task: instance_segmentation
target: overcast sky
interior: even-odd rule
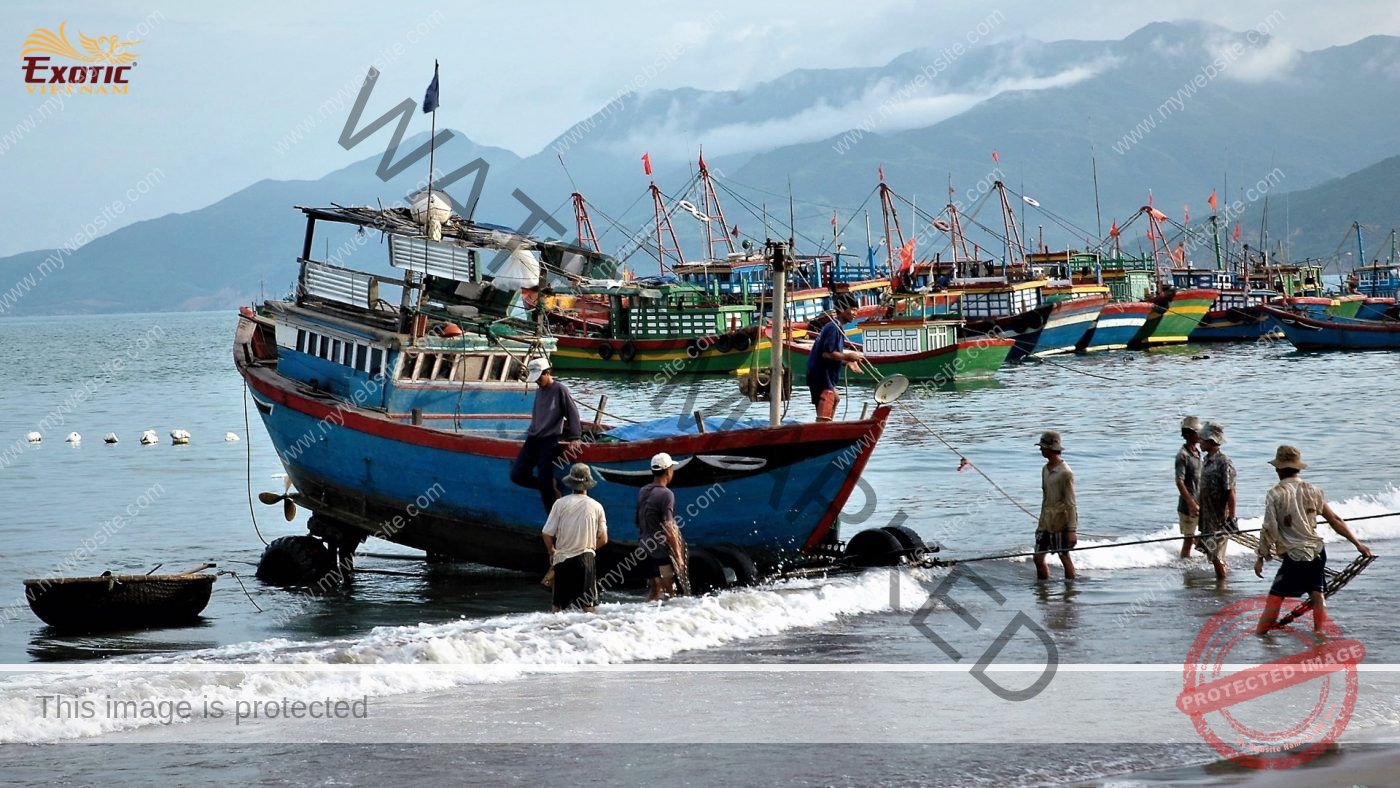
[[[1391,0],[1354,0],[1341,9],[1316,3],[1200,0],[1173,3],[1063,2],[946,3],[876,0],[860,2],[716,0],[695,4],[639,2],[383,3],[340,2],[148,3],[88,2],[6,4],[3,40],[16,60],[23,41],[38,27],[55,29],[67,19],[67,37],[139,34],[129,96],[68,96],[61,111],[26,91],[19,68],[0,81],[0,212],[5,218],[0,255],[60,244],[112,202],[126,202],[112,226],[207,205],[260,179],[315,178],[367,155],[361,148],[347,153],[335,143],[350,106],[322,119],[317,108],[356,81],[377,57],[384,65],[368,118],[376,117],[391,99],[421,98],[437,58],[443,68],[439,125],[461,130],[474,140],[530,154],[607,101],[667,49],[683,42],[685,52],[646,85],[650,88],[734,89],[796,69],[882,64],[910,48],[947,46],[994,13],[1002,16],[990,38],[1119,39],[1153,20],[1201,19],[1242,31],[1280,10],[1286,19],[1271,34],[1297,49],[1319,49],[1376,34],[1400,34],[1400,5]],[[314,128],[288,149],[277,144],[313,121]],[[158,169],[162,175],[129,201],[128,191]],[[427,130],[427,119],[416,115],[410,133]]]

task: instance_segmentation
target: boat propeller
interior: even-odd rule
[[[272,492],[263,492],[258,495],[260,502],[267,505],[274,505],[281,501],[285,519],[289,522],[295,519],[297,508],[290,494],[291,482],[289,477],[284,477],[284,492],[280,494]]]

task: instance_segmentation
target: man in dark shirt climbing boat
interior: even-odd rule
[[[553,378],[550,362],[547,358],[536,358],[527,363],[527,383],[537,383],[538,387],[533,406],[532,419],[523,444],[510,469],[510,480],[518,485],[537,489],[546,512],[550,511],[559,494],[554,466],[565,452],[574,457],[580,448],[581,429],[578,408],[568,388]]]
[[[1200,507],[1198,501],[1202,461],[1199,450],[1199,432],[1202,424],[1196,416],[1186,416],[1181,423],[1181,436],[1184,442],[1175,458],[1175,483],[1179,496],[1177,508],[1180,532],[1183,536],[1180,558],[1190,558],[1196,531],[1199,524]]]
[[[1037,446],[1047,461],[1042,470],[1042,503],[1036,533],[1034,562],[1038,579],[1049,579],[1046,553],[1057,552],[1063,565],[1066,579],[1075,579],[1076,573],[1069,551],[1077,545],[1077,508],[1072,470],[1061,458],[1063,448],[1060,433],[1046,430],[1041,436]]]
[[[1255,574],[1262,578],[1265,561],[1278,556],[1282,562],[1271,587],[1256,630],[1257,634],[1264,634],[1276,626],[1279,611],[1284,598],[1308,596],[1313,609],[1315,631],[1320,631],[1327,620],[1325,594],[1326,582],[1325,567],[1327,558],[1322,538],[1317,534],[1316,525],[1318,517],[1325,519],[1335,532],[1352,543],[1363,557],[1372,555],[1370,548],[1355,537],[1344,520],[1331,509],[1323,490],[1302,480],[1298,474],[1309,466],[1302,461],[1299,449],[1290,445],[1280,445],[1270,463],[1275,467],[1279,482],[1266,494],[1264,518],[1256,553]]]
[[[813,404],[817,409],[817,422],[832,421],[840,398],[837,390],[842,368],[848,366],[858,372],[858,363],[865,358],[859,351],[847,349],[844,325],[854,319],[857,308],[855,299],[847,293],[835,296],[834,302],[836,317],[823,325],[808,357],[807,370],[807,380]]]

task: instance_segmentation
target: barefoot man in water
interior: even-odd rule
[[[1355,537],[1344,520],[1334,513],[1321,489],[1302,480],[1298,474],[1309,466],[1302,461],[1299,449],[1290,445],[1280,445],[1270,463],[1275,467],[1279,481],[1266,495],[1264,518],[1254,570],[1262,578],[1265,561],[1275,556],[1281,557],[1281,564],[1271,587],[1256,630],[1257,634],[1264,634],[1275,627],[1283,599],[1307,594],[1313,607],[1314,631],[1321,631],[1327,619],[1324,589],[1326,585],[1325,566],[1327,558],[1322,539],[1315,530],[1318,516],[1325,519],[1334,531],[1352,543],[1363,556],[1373,555],[1371,549]]]
[[[1036,534],[1034,561],[1038,579],[1049,579],[1046,553],[1057,552],[1064,567],[1066,579],[1075,579],[1076,573],[1069,550],[1077,545],[1077,510],[1072,469],[1061,459],[1062,443],[1060,433],[1046,430],[1042,435],[1037,445],[1047,462],[1042,471],[1042,503]]]

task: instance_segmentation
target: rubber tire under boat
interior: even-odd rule
[[[747,333],[741,332],[736,332],[733,336],[732,345],[733,349],[738,352],[746,352],[751,346],[751,340]]]
[[[597,353],[600,358],[604,360],[608,360],[612,358],[614,354],[614,349],[610,343],[605,342],[598,344]]]
[[[687,568],[692,594],[698,596],[730,587],[731,583],[724,565],[715,555],[705,548],[689,548],[687,559]]]
[[[280,537],[269,543],[263,552],[257,567],[256,577],[267,584],[289,586],[314,585],[334,570],[335,562],[333,554],[323,541],[310,535]]]
[[[906,526],[900,525],[885,526],[881,529],[891,534],[900,542],[901,546],[904,550],[915,550],[926,549],[926,544],[922,538],[915,532]]]
[[[618,354],[621,361],[625,363],[631,363],[636,355],[636,346],[630,341],[623,344]]]
[[[755,563],[747,553],[735,545],[729,544],[717,544],[706,548],[714,554],[725,567],[733,571],[735,576],[735,586],[749,586],[758,582],[760,578],[760,573]]]
[[[857,533],[848,542],[844,553],[854,566],[865,567],[892,566],[898,563],[900,555],[904,550],[900,540],[894,534],[882,529],[867,529]]]

